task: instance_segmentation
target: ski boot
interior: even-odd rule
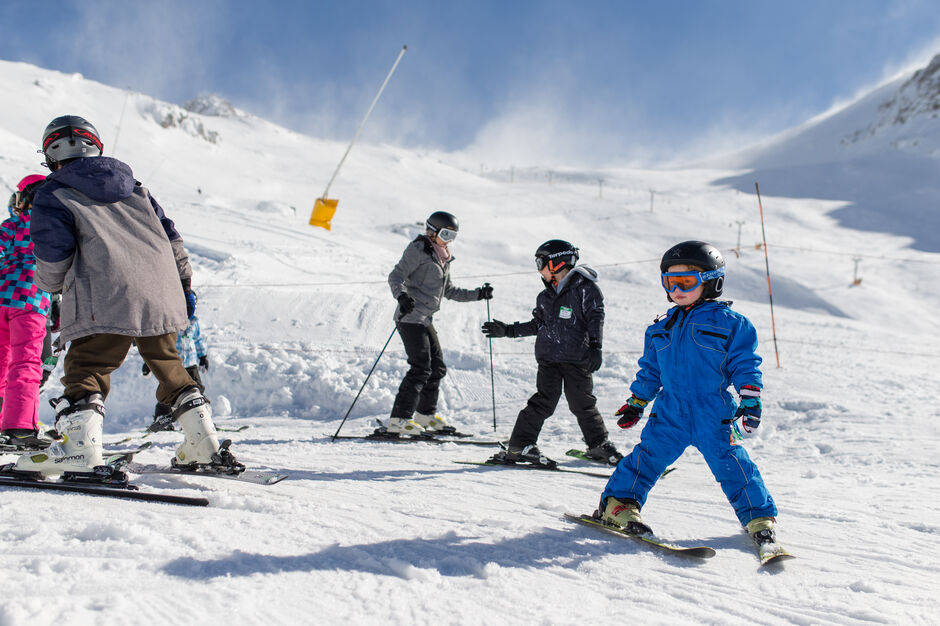
[[[43,450],[49,447],[53,443],[53,439],[37,429],[19,428],[11,428],[0,431],[0,447],[9,452]]]
[[[626,499],[620,500],[612,496],[608,496],[605,506],[602,501],[603,512],[600,518],[606,523],[620,527],[632,534],[652,534],[651,528],[642,521],[639,503],[633,499]]]
[[[422,427],[426,432],[444,434],[456,432],[456,429],[448,424],[445,420],[438,415],[434,414],[424,414],[419,412],[414,415],[413,421]]]
[[[154,418],[152,423],[147,429],[150,433],[165,431],[175,431],[176,429],[173,424],[177,420],[173,413],[171,406],[158,402],[155,406]]]
[[[586,451],[586,455],[591,458],[599,461],[603,461],[612,466],[616,466],[623,457],[609,440],[606,440],[594,447],[589,447]]]
[[[390,417],[385,430],[386,433],[396,435],[400,434],[411,435],[419,435],[425,432],[424,427],[413,419],[394,417]]]
[[[237,461],[229,450],[230,440],[219,443],[217,432],[212,419],[208,401],[196,387],[190,387],[183,391],[178,397],[173,406],[172,416],[179,422],[184,435],[184,440],[171,461],[171,465],[176,468],[191,471],[203,470],[213,472],[235,474],[245,471],[245,466]]]
[[[510,444],[506,449],[499,452],[490,459],[490,462],[501,464],[507,464],[526,463],[546,469],[553,469],[557,467],[557,462],[544,456],[535,444],[527,445],[523,447]]]
[[[772,543],[776,543],[775,530],[775,518],[771,517],[759,517],[753,519],[747,523],[746,528],[747,533],[757,545],[759,547],[765,544]]]
[[[57,412],[56,430],[63,439],[54,442],[43,451],[24,455],[18,458],[13,469],[19,472],[38,472],[45,476],[55,475],[64,473],[85,474],[94,474],[94,467],[103,465],[102,450],[102,424],[104,415],[103,396],[99,393],[90,393],[79,399],[75,400],[63,397],[49,401]]]

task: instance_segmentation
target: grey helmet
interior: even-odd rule
[[[104,150],[98,132],[92,124],[80,116],[67,115],[55,118],[47,126],[42,137],[42,152],[46,159],[46,163],[51,166],[74,158],[100,156]]]

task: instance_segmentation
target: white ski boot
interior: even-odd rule
[[[195,386],[182,392],[174,403],[172,414],[177,418],[184,435],[184,441],[177,450],[171,464],[175,467],[193,470],[203,468],[230,470],[234,473],[244,470],[244,466],[238,463],[228,450],[229,440],[220,445],[208,401]]]
[[[99,393],[91,393],[75,401],[62,397],[51,401],[57,413],[56,428],[61,438],[44,451],[23,455],[17,459],[13,470],[28,472],[39,472],[47,476],[57,475],[65,472],[92,473],[95,466],[103,465],[102,450],[102,426],[104,414],[103,396]]]
[[[434,414],[429,414],[415,413],[413,421],[420,425],[426,432],[439,432],[447,430],[455,430],[445,420],[438,415]]]
[[[425,429],[418,423],[412,419],[405,418],[391,417],[388,421],[386,428],[386,432],[390,434],[395,434],[418,435],[424,433]]]

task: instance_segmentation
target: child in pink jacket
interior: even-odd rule
[[[42,375],[42,356],[43,342],[46,335],[46,320],[51,304],[50,294],[40,289],[33,280],[36,266],[30,234],[30,212],[33,194],[46,177],[39,175],[30,175],[21,180],[9,203],[10,218],[0,224],[0,403],[0,443],[22,449],[45,448],[51,442],[39,432],[37,418],[40,382]]]

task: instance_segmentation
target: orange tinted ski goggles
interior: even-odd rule
[[[710,280],[716,279],[725,275],[724,268],[720,268],[704,272],[697,272],[693,271],[683,272],[666,272],[661,274],[662,285],[666,292],[670,293],[676,290],[686,293],[694,290],[701,285]]]

